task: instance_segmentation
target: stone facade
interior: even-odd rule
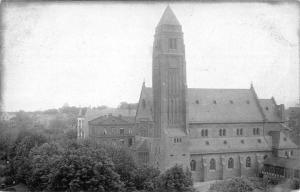
[[[84,124],[80,129],[84,131],[85,137],[118,142],[122,139],[133,139],[133,145],[122,143],[126,146],[130,146],[135,155],[136,161],[140,164],[147,164],[158,168],[163,171],[177,164],[190,169],[195,181],[203,181],[229,178],[235,176],[256,176],[262,168],[262,162],[267,158],[274,155],[275,150],[277,155],[284,155],[287,151],[297,151],[297,146],[290,140],[288,135],[282,131],[285,127],[284,106],[276,104],[275,99],[259,99],[252,84],[250,89],[215,89],[187,88],[186,77],[186,67],[184,41],[182,27],[173,12],[168,5],[156,29],[153,46],[153,57],[152,70],[153,88],[148,87],[143,83],[141,92],[136,111],[132,112],[121,112],[124,114],[106,116],[105,111],[85,115]],[[122,128],[122,133],[118,132]]]

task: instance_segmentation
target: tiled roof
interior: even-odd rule
[[[277,107],[273,100],[274,99],[259,99],[259,102],[262,108],[263,112],[264,113],[267,120],[267,121],[272,122],[281,122],[282,120],[279,115]]]
[[[267,144],[272,142],[270,136],[262,137],[264,136],[260,136],[256,137],[242,137],[236,138],[238,137],[210,138],[204,139],[194,138],[196,139],[191,138],[190,141],[190,153],[205,154],[209,153],[230,152],[237,152],[258,151],[271,151],[271,145]]]
[[[188,89],[189,117],[189,122],[203,122],[207,123],[230,122],[258,122],[263,121],[263,117],[260,111],[254,96],[250,89]]]
[[[263,163],[264,164],[269,165],[282,167],[296,169],[300,169],[300,163],[299,159],[289,159],[281,157],[269,157],[271,158],[267,158]]]
[[[262,122],[264,118],[259,108],[259,104],[255,97],[254,92],[250,89],[212,89],[188,88],[188,98],[189,122],[210,123],[219,123],[242,122]],[[152,104],[152,88],[145,88],[143,94],[147,96],[144,98]],[[152,115],[148,111],[148,116]]]

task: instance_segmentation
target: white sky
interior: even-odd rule
[[[152,85],[152,46],[155,27],[168,3],[79,3],[36,3],[4,5],[4,34],[4,109],[8,111],[25,110],[39,110],[60,107],[66,102],[70,105],[81,106],[96,106],[101,105],[116,106],[122,101],[137,102],[144,78],[148,87]],[[207,88],[249,88],[252,81],[259,98],[269,98],[273,95],[277,102],[290,106],[297,102],[298,94],[298,65],[299,61],[298,52],[298,10],[295,4],[224,3],[170,3],[171,7],[182,25],[186,49],[187,77],[188,87]]]

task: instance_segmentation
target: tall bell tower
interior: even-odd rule
[[[188,132],[186,94],[187,89],[186,78],[186,72],[185,51],[182,28],[171,8],[168,6],[165,10],[156,28],[153,47],[152,76],[154,112],[154,121],[155,125],[154,132],[154,136],[156,139],[160,139],[160,148],[164,154],[160,156],[160,162],[165,161],[161,167],[169,167],[173,165],[172,161],[178,165],[177,158],[180,162],[180,158],[174,156],[181,154],[186,144]],[[168,158],[173,157],[174,161]],[[188,154],[184,154],[185,157]]]

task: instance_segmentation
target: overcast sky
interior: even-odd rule
[[[5,111],[28,110],[41,110],[60,107],[65,103],[77,106],[93,106],[104,105],[115,107],[122,101],[133,102],[138,102],[143,80],[145,79],[147,87],[152,85],[152,47],[155,27],[168,3],[79,3],[57,3],[40,4],[36,3],[4,5],[4,16],[3,20],[4,28],[4,107]],[[171,7],[182,25],[186,50],[187,78],[188,87],[199,88],[250,88],[251,80],[260,99],[274,96],[277,102],[291,106],[297,102],[298,94],[298,65],[299,61],[298,52],[298,8],[293,4],[224,3],[170,3]]]

